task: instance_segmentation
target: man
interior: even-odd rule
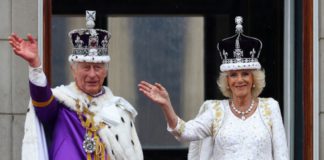
[[[108,42],[111,36],[108,31],[97,29],[93,29],[94,25],[95,11],[87,11],[87,29],[74,30],[69,33],[74,47],[73,52],[69,59],[73,76],[75,81],[66,86],[62,85],[51,90],[44,74],[38,53],[36,40],[31,35],[27,35],[28,41],[25,41],[14,33],[9,37],[9,42],[13,49],[14,53],[29,63],[29,74],[31,101],[28,113],[26,117],[25,134],[23,141],[23,159],[44,160],[42,159],[65,160],[109,160],[143,160],[143,155],[141,147],[134,124],[134,120],[137,113],[135,109],[123,98],[114,96],[109,88],[103,86],[104,79],[107,75],[110,58],[108,54]],[[50,147],[47,153],[42,125],[46,129],[46,133],[50,132]]]

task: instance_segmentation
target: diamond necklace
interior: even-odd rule
[[[245,115],[250,112],[251,112],[254,104],[254,100],[252,98],[252,101],[249,107],[246,111],[241,111],[237,109],[234,105],[234,101],[232,101],[232,105],[231,106],[233,110],[237,113],[241,115],[241,119],[244,120],[246,119],[246,116]]]

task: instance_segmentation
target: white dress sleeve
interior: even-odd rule
[[[177,126],[173,129],[170,128],[168,124],[167,129],[172,135],[174,135],[177,140],[182,141],[193,141],[200,140],[204,138],[212,135],[212,125],[214,118],[214,112],[212,107],[207,107],[208,109],[203,113],[199,116],[194,119],[187,122],[183,121],[182,119],[178,118]],[[212,105],[211,101],[207,101],[202,105]]]
[[[272,112],[271,116],[272,128],[272,141],[273,145],[272,146],[273,152],[273,156],[274,160],[289,160],[289,154],[288,150],[286,134],[285,133],[285,129],[283,123],[279,106],[278,102],[274,100],[273,104],[272,102],[271,104]]]

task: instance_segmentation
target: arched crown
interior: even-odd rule
[[[217,45],[218,50],[221,58],[222,60],[222,65],[220,66],[220,70],[223,71],[235,70],[246,69],[261,69],[261,65],[258,60],[262,47],[262,43],[259,39],[245,35],[243,33],[243,28],[242,24],[243,22],[243,18],[239,16],[238,15],[235,19],[236,27],[236,34],[230,37],[221,40]]]

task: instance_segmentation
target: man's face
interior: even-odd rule
[[[87,94],[92,95],[94,95],[100,92],[105,78],[107,75],[107,68],[106,68],[104,63],[93,63],[81,62],[77,62],[79,63],[72,64],[71,67],[73,74],[74,79],[78,88]]]

